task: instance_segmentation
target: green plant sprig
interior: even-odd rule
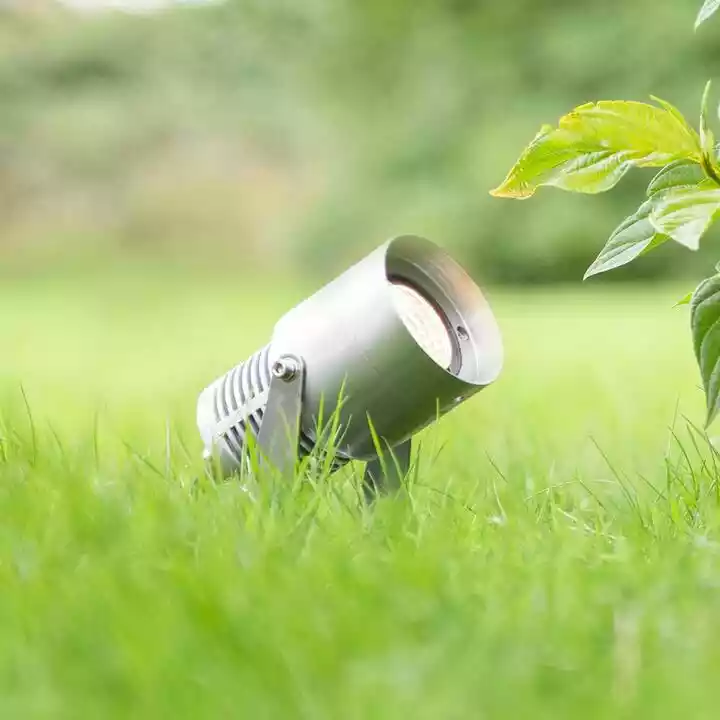
[[[636,212],[618,226],[585,274],[585,279],[625,265],[670,240],[692,250],[698,250],[702,238],[720,215],[720,149],[708,119],[711,84],[708,80],[702,98],[699,127],[696,131],[678,109],[661,98],[652,97],[654,104],[631,101],[602,101],[579,106],[560,119],[557,126],[544,125],[523,152],[502,183],[490,193],[495,197],[518,199],[531,198],[539,187],[548,186],[575,193],[594,194],[609,191],[634,167],[660,167],[648,187],[645,199]],[[703,281],[696,290],[677,304],[690,304],[693,343],[705,390],[707,410],[706,425],[711,424],[720,411],[720,264],[715,274]],[[696,29],[720,9],[720,0],[705,0],[696,21]]]

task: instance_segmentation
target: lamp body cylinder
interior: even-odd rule
[[[415,236],[402,236],[385,243],[285,315],[275,327],[270,346],[271,363],[288,354],[302,357],[306,370],[301,426],[303,434],[312,440],[317,437],[318,423],[336,414],[341,430],[337,453],[351,459],[369,459],[377,453],[373,433],[390,446],[397,445],[496,379],[502,367],[502,345],[497,325],[483,294],[455,261],[431,242]],[[439,313],[455,356],[451,367],[443,367],[418,343],[412,329],[413,319],[405,315],[393,283],[400,281],[427,297],[427,312]]]

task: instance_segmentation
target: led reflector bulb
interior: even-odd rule
[[[392,279],[391,284],[391,290],[396,310],[410,334],[422,349],[433,361],[444,369],[449,370],[454,364],[454,344],[449,330],[448,323],[439,310],[417,290],[411,285],[400,279]]]

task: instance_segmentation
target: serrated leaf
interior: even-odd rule
[[[584,279],[622,266],[669,240],[669,236],[658,232],[650,219],[653,209],[669,191],[684,188],[694,190],[700,187],[714,187],[713,182],[708,180],[701,166],[695,162],[687,160],[681,160],[668,164],[654,177],[648,188],[648,200],[631,216],[626,219],[613,233],[596,259],[586,272]]]
[[[659,107],[644,103],[619,101],[603,101],[598,103],[580,106],[559,120],[558,128],[544,126],[526,149],[500,186],[490,193],[495,196],[524,199],[532,196],[539,186],[552,186],[569,191],[585,193],[599,193],[611,189],[634,166],[660,167],[677,160],[685,159],[700,162],[702,157],[697,134],[673,106]]]
[[[658,233],[650,220],[650,216],[654,203],[650,200],[644,203],[635,214],[627,218],[613,233],[596,259],[585,273],[584,279],[622,266],[632,261],[637,257],[666,242],[670,237]]]
[[[672,116],[676,119],[676,121],[692,135],[695,142],[698,143],[699,139],[697,133],[692,127],[678,108],[668,101],[654,95],[650,95],[650,98],[668,112]]]
[[[697,17],[695,24],[696,29],[713,15],[720,7],[720,0],[705,0],[705,1]]]
[[[665,191],[682,187],[696,187],[700,185],[707,184],[712,187],[701,165],[696,162],[687,160],[681,160],[671,163],[658,172],[648,186],[647,195],[651,197]]]
[[[694,293],[691,302],[691,326],[695,355],[699,366],[705,392],[707,412],[706,425],[710,425],[717,415],[720,407],[720,275],[714,275],[701,283]]]
[[[700,239],[713,222],[720,211],[720,189],[688,188],[678,188],[680,189],[667,191],[654,204],[650,219],[657,232],[668,235],[677,242],[693,250],[698,250]]]

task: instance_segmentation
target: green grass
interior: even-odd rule
[[[278,293],[242,288],[247,279],[226,277],[220,282],[176,274],[121,272],[109,276],[4,281],[0,289],[0,624],[0,717],[135,718],[531,718],[716,717],[715,679],[720,662],[720,506],[714,455],[686,423],[702,421],[702,399],[689,342],[686,309],[672,309],[682,288],[600,289],[593,285],[533,293],[493,292],[493,303],[505,336],[508,363],[501,380],[422,435],[417,475],[406,491],[366,511],[357,501],[357,467],[315,482],[281,486],[267,478],[246,492],[237,483],[213,484],[202,473],[193,415],[201,387],[266,341],[275,317],[302,297],[303,287],[288,284]]]

